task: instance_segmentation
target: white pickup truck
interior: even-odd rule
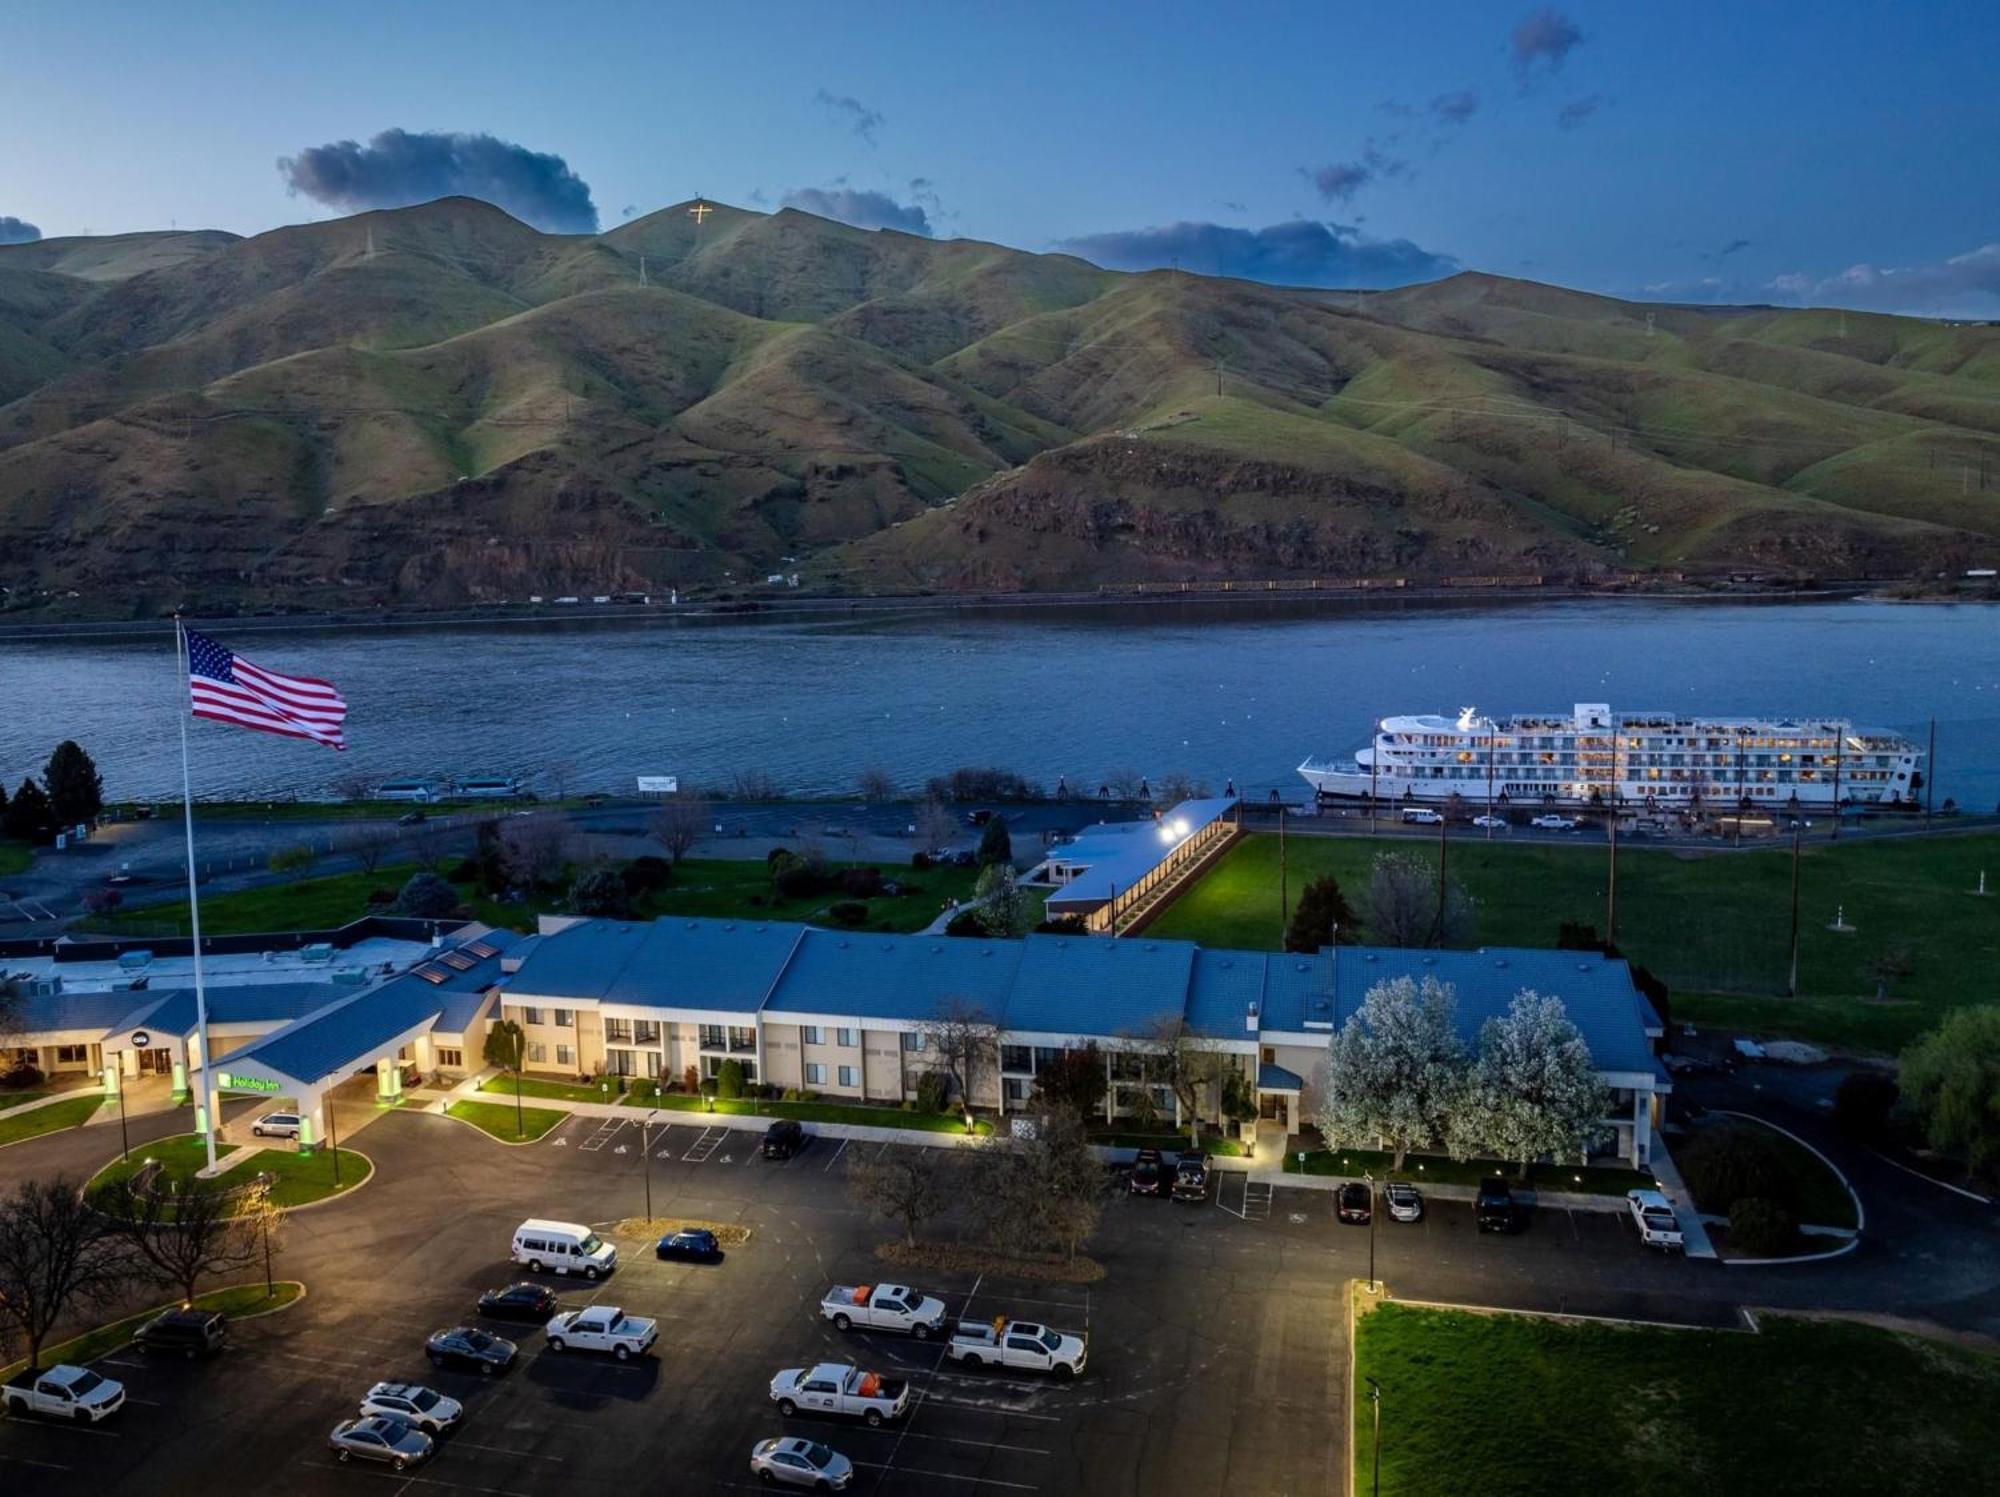
[[[1642,1243],[1646,1246],[1668,1251],[1684,1250],[1683,1233],[1670,1202],[1662,1193],[1653,1190],[1635,1189],[1627,1193],[1628,1208]]]
[[[545,1332],[550,1349],[559,1352],[571,1349],[608,1351],[621,1361],[645,1353],[658,1338],[657,1323],[653,1319],[628,1316],[617,1306],[589,1306],[582,1309],[558,1314],[547,1322]]]
[[[906,1332],[919,1341],[943,1332],[948,1312],[943,1301],[903,1285],[884,1284],[872,1286],[836,1286],[821,1300],[822,1315],[844,1333],[856,1327]]]
[[[903,1416],[909,1407],[908,1381],[865,1371],[850,1364],[822,1363],[808,1369],[787,1369],[779,1372],[770,1383],[770,1397],[788,1417],[802,1410],[861,1418],[872,1427]]]
[[[990,1365],[1034,1371],[1051,1371],[1066,1381],[1083,1372],[1088,1351],[1084,1337],[1054,1330],[1040,1324],[997,1319],[991,1322],[961,1321],[946,1347],[949,1358],[971,1365]]]
[[[28,1412],[80,1422],[96,1423],[122,1407],[126,1399],[123,1385],[80,1366],[61,1365],[32,1374],[25,1374],[0,1387],[0,1400],[9,1412]]]

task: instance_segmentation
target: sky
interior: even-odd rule
[[[699,194],[748,208],[792,205],[872,226],[1073,252],[1120,269],[1164,265],[1299,284],[1384,286],[1471,268],[1637,298],[1820,304],[1958,316],[2000,316],[1999,3],[1895,3],[1439,3],[1406,5],[932,4],[481,4],[107,3],[12,0],[0,67],[0,239],[208,226],[243,233],[466,190],[553,231],[600,229]]]

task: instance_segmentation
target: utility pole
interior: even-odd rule
[[[1286,821],[1286,808],[1281,804],[1279,810],[1280,866],[1281,915],[1280,926],[1281,950],[1283,945],[1283,939],[1288,923],[1288,899]]]
[[[1936,720],[1933,715],[1929,723],[1928,747],[1925,764],[1925,824],[1927,829],[1930,827],[1934,797],[1936,753]]]
[[[1223,381],[1224,361],[1219,357],[1215,360],[1216,388],[1216,395],[1219,399],[1223,394]]]
[[[1846,723],[1835,723],[1836,747],[1833,792],[1833,821],[1831,840],[1837,841],[1840,833],[1842,816],[1841,797],[1841,777]]]
[[[1374,1497],[1379,1497],[1381,1404],[1382,1387],[1373,1377],[1365,1377],[1370,1389],[1369,1397],[1372,1408],[1372,1468],[1371,1491]]]
[[[1792,851],[1790,928],[1790,959],[1788,985],[1788,996],[1796,998],[1798,994],[1798,972],[1800,933],[1799,917],[1801,850],[1802,830],[1795,824]]]
[[[647,267],[645,253],[640,253],[640,279],[642,287],[647,286]]]
[[[1448,818],[1440,812],[1439,829],[1439,869],[1436,916],[1434,926],[1434,944],[1442,949],[1443,944],[1447,883],[1447,842]]]
[[[1615,790],[1609,823],[1609,868],[1607,894],[1606,944],[1615,944],[1616,938],[1618,820],[1619,816]]]

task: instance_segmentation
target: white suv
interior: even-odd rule
[[[257,1118],[252,1127],[253,1137],[299,1138],[301,1129],[301,1119],[298,1114],[287,1112],[272,1112]]]
[[[456,1401],[422,1385],[389,1382],[380,1382],[371,1387],[360,1403],[359,1412],[362,1417],[387,1416],[436,1436],[453,1426],[462,1418],[463,1407]]]
[[[1657,1190],[1635,1189],[1627,1193],[1628,1209],[1644,1245],[1667,1251],[1683,1250],[1683,1234],[1670,1202]]]
[[[1579,824],[1573,819],[1551,814],[1532,817],[1530,825],[1538,829],[1563,831],[1574,830]]]

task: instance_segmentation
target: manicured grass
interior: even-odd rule
[[[360,871],[278,882],[250,889],[204,895],[200,906],[204,934],[245,933],[336,928],[371,913],[368,894],[378,888],[399,889],[416,870],[414,864],[383,866],[372,874]],[[185,900],[119,912],[78,922],[77,929],[108,934],[188,934],[189,908]]]
[[[620,1099],[623,1105],[644,1108],[741,1116],[761,1116],[853,1125],[963,1134],[963,1121],[957,1113],[940,1114],[905,1111],[897,1107],[817,1102],[788,1102],[777,1100],[715,1100],[712,1105],[703,1098],[682,1093],[667,1093],[646,1101],[628,1095]],[[992,1121],[976,1117],[974,1133],[982,1137],[993,1133]]]
[[[0,1146],[80,1125],[94,1116],[103,1101],[102,1095],[93,1091],[73,1099],[0,1120]]]
[[[340,1180],[335,1184],[332,1152],[322,1149],[309,1156],[296,1153],[288,1146],[261,1149],[215,1178],[226,1189],[245,1187],[263,1173],[275,1176],[270,1196],[275,1205],[288,1209],[351,1190],[369,1177],[373,1167],[364,1156],[345,1149],[340,1150]],[[137,1146],[129,1159],[114,1161],[92,1177],[85,1189],[92,1193],[136,1173],[150,1159],[159,1161],[162,1175],[178,1184],[191,1180],[206,1164],[206,1150],[201,1135],[188,1133]],[[238,1151],[236,1145],[218,1144],[218,1159]]]
[[[1801,1224],[1851,1228],[1858,1227],[1853,1198],[1835,1173],[1812,1151],[1781,1132],[1750,1118],[1718,1117],[1697,1125],[1698,1129],[1716,1128],[1755,1133],[1768,1142],[1784,1160],[1795,1191],[1797,1221]],[[1696,1198],[1696,1206],[1704,1212],[1727,1215],[1731,1203]]]
[[[533,1141],[540,1138],[568,1116],[567,1112],[526,1106],[519,1111],[519,1120],[522,1131],[517,1132],[517,1112],[514,1106],[460,1100],[449,1104],[448,1115],[472,1124],[505,1142]]]
[[[1648,1497],[1775,1493],[1929,1494],[1990,1489],[1992,1412],[2000,1406],[2000,1358],[1861,1325],[1761,1316],[1762,1333],[1626,1327],[1422,1309],[1391,1302],[1360,1317],[1355,1330],[1354,1468],[1368,1491],[1374,1454],[1367,1377],[1381,1384],[1381,1492],[1398,1497],[1464,1492],[1500,1496],[1597,1491]]]
[[[112,1322],[61,1343],[44,1347],[39,1361],[44,1368],[59,1365],[84,1365],[126,1345],[139,1327],[174,1304],[163,1304],[147,1311]],[[243,1317],[282,1309],[296,1302],[304,1293],[304,1285],[296,1281],[278,1280],[268,1294],[262,1281],[198,1293],[193,1304],[199,1309],[217,1311],[229,1317]],[[0,1382],[26,1367],[25,1358],[0,1369]]]
[[[1980,996],[1964,974],[1991,969],[2000,955],[2000,898],[1974,898],[1980,870],[2000,870],[2000,834],[1971,834],[1815,844],[1800,861],[1800,998],[1783,998],[1788,974],[1791,860],[1788,848],[1700,852],[1626,844],[1619,854],[1618,941],[1628,957],[1651,968],[1673,988],[1674,1018],[1794,1035],[1851,1048],[1893,1052],[1936,1022],[1945,1009]],[[1562,920],[1606,927],[1606,848],[1519,843],[1460,834],[1449,844],[1449,868],[1479,905],[1475,943],[1552,947]],[[1242,841],[1148,928],[1148,935],[1194,939],[1211,946],[1274,949],[1280,944],[1278,839],[1263,833]],[[1378,853],[1393,849],[1435,864],[1435,843],[1413,839],[1299,836],[1287,839],[1288,884],[1291,898],[1314,876],[1332,873],[1364,922],[1369,871]],[[1896,947],[1908,953],[1910,974],[1890,983],[1890,1003],[1876,1003],[1873,962]],[[1854,932],[1829,931],[1838,911]]]
[[[1169,1153],[1193,1147],[1187,1134],[1147,1134],[1115,1132],[1092,1132],[1089,1141],[1095,1145],[1118,1148],[1150,1148]],[[1245,1149],[1240,1141],[1204,1131],[1199,1147],[1214,1157],[1244,1157]]]
[[[0,1091],[0,1112],[27,1105],[51,1095],[46,1089],[34,1090],[24,1090],[18,1091]]]
[[[1284,1172],[1360,1179],[1364,1171],[1373,1173],[1377,1180],[1402,1180],[1412,1183],[1475,1186],[1489,1176],[1500,1175],[1517,1184],[1523,1183],[1517,1164],[1490,1160],[1455,1161],[1447,1157],[1409,1155],[1402,1171],[1391,1170],[1392,1153],[1361,1149],[1310,1151],[1301,1166],[1297,1153],[1286,1154]],[[1656,1188],[1654,1175],[1617,1165],[1565,1166],[1539,1162],[1531,1165],[1524,1183],[1539,1190],[1584,1194],[1622,1195],[1634,1188]]]
[[[0,877],[26,872],[32,862],[32,850],[27,843],[0,838]]]
[[[795,921],[834,926],[824,912],[833,905],[853,898],[836,890],[791,900],[776,895],[762,860],[690,859],[681,862],[670,885],[647,898],[642,907],[645,914],[702,916],[756,920]],[[946,898],[970,899],[978,870],[952,867],[915,870],[904,864],[828,864],[836,876],[842,869],[871,867],[902,886],[905,893],[860,901],[867,909],[866,919],[854,928],[868,930],[886,928],[900,932],[921,930],[940,914]]]
[[[531,1077],[514,1078],[499,1075],[489,1079],[478,1088],[483,1093],[574,1102],[614,1102],[619,1100],[615,1090],[608,1093],[598,1087],[541,1080]]]

